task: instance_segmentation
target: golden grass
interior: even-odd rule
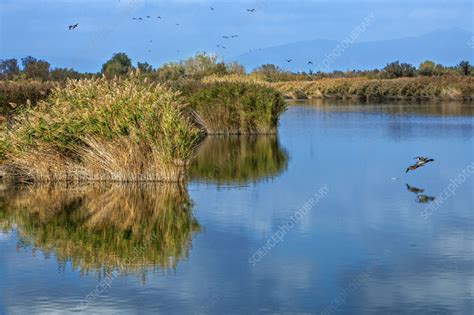
[[[88,180],[135,181],[180,181],[184,179],[184,168],[189,162],[192,151],[202,134],[187,113],[190,109],[183,103],[179,93],[155,83],[147,82],[132,74],[129,78],[108,80],[104,78],[75,81],[67,81],[65,89],[55,88],[47,101],[40,101],[36,107],[26,107],[16,118],[16,122],[11,129],[3,131],[0,141],[0,149],[3,149],[4,161],[2,167],[10,178],[38,181],[55,181],[59,180],[78,181]]]
[[[326,79],[321,79],[313,81],[296,81],[271,83],[270,85],[283,93],[285,97],[293,99],[310,98],[337,98],[388,99],[435,99],[458,100],[474,100],[474,77],[448,76],[441,76],[439,77],[422,77],[389,79],[348,78]]]

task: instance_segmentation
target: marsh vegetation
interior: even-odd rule
[[[242,83],[206,83],[196,80],[210,67],[206,62],[218,69],[220,64],[213,59],[198,57],[184,64],[175,65],[179,69],[186,69],[185,76],[165,83],[152,79],[141,71],[131,72],[117,66],[124,58],[117,55],[103,66],[104,76],[67,81],[63,83],[38,82],[32,85],[33,92],[26,93],[45,97],[35,97],[33,102],[28,99],[23,105],[13,104],[3,125],[0,141],[0,156],[5,177],[27,181],[183,181],[186,177],[186,169],[189,164],[194,147],[208,134],[264,134],[275,133],[279,115],[284,111],[285,105],[282,95],[275,90],[258,84]],[[18,84],[4,81],[4,87],[12,86],[16,88]]]
[[[138,63],[136,67],[125,53],[118,53],[104,64],[100,74],[81,74],[70,69],[49,69],[49,63],[29,57],[22,59],[23,70],[12,59],[1,62],[0,99],[3,114],[0,141],[0,158],[4,175],[10,178],[32,181],[182,181],[189,175],[188,170],[195,147],[208,135],[250,135],[275,134],[280,114],[287,108],[283,97],[294,99],[355,98],[364,100],[405,99],[442,99],[470,101],[474,99],[474,80],[472,68],[467,62],[462,62],[456,67],[446,67],[427,61],[416,68],[408,64],[394,62],[380,70],[323,74],[319,73],[288,73],[272,65],[264,65],[248,74],[237,64],[220,61],[214,56],[202,53],[181,62],[165,64],[157,69],[146,63]]]

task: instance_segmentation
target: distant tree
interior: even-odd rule
[[[433,61],[427,60],[420,64],[418,69],[418,73],[423,76],[432,76],[436,74],[436,65]]]
[[[140,73],[144,74],[148,74],[152,72],[153,71],[153,67],[149,64],[146,62],[140,63],[142,62],[137,62],[137,68],[140,72]]]
[[[467,61],[461,61],[458,67],[460,71],[461,75],[467,76],[471,74],[471,70],[472,68],[469,62]]]
[[[405,77],[414,77],[416,74],[416,67],[408,63],[401,63],[400,66],[402,70],[402,76]]]
[[[282,79],[286,74],[282,69],[277,66],[273,64],[264,64],[252,71],[252,73],[262,78],[267,81],[272,82],[278,81]]]
[[[23,68],[23,71],[27,78],[32,79],[47,80],[49,77],[49,71],[50,65],[47,61],[41,60],[39,60],[30,56],[21,59]]]
[[[119,76],[124,75],[128,73],[132,70],[132,62],[130,58],[124,53],[115,53],[112,58],[102,65],[101,73],[110,78],[114,76]]]
[[[173,80],[177,80],[185,76],[185,69],[183,65],[178,63],[168,63],[161,66],[161,67],[156,70],[156,75],[158,79],[158,80],[162,81]]]
[[[416,68],[410,64],[406,63],[401,63],[400,65],[399,61],[398,61],[387,64],[383,69],[384,77],[389,78],[410,77],[411,77],[415,76],[416,72]]]
[[[210,55],[203,52],[199,52],[194,56],[178,63],[168,63],[158,68],[152,76],[160,80],[177,80],[183,78],[201,79],[206,76],[215,75],[237,74],[241,74],[245,73],[244,68],[240,65],[236,63],[226,64],[222,61],[219,61],[216,55]]]
[[[217,55],[213,54],[208,54],[201,52],[192,57],[187,59],[181,63],[184,68],[186,76],[195,78],[199,78],[214,74],[219,75],[223,75],[227,73],[226,65],[223,61],[219,61]]]
[[[236,62],[234,62],[226,64],[226,71],[228,74],[243,75],[245,74],[245,69],[243,66]]]
[[[20,69],[18,63],[16,59],[2,59],[4,60],[0,60],[0,77],[3,79],[9,79],[16,75],[20,74]]]

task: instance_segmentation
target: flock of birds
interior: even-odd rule
[[[154,18],[162,20],[162,16],[159,16],[153,17],[149,15],[144,16],[146,17],[133,17],[132,20],[135,21],[142,21],[146,19],[152,19]],[[224,39],[233,39],[239,37],[239,35],[235,34],[233,35],[225,35],[220,38]],[[72,31],[78,27],[79,23],[75,23],[77,24],[68,25],[68,29]],[[249,13],[255,13],[257,9],[253,8],[248,8],[245,10]],[[227,46],[221,44],[217,44],[216,47],[219,48],[223,49],[227,49]],[[294,60],[292,59],[285,59],[286,63],[290,63]],[[309,65],[313,65],[313,63],[311,60],[306,63]],[[212,11],[216,11],[214,7],[210,7],[211,12]],[[180,25],[179,23],[175,23],[175,26],[179,27]],[[181,51],[177,50],[175,51],[178,53]],[[150,48],[147,52],[151,52]],[[248,51],[252,53],[253,50]],[[261,50],[263,49],[259,49],[257,50]]]
[[[153,17],[149,15],[148,15],[144,17],[133,17],[132,20],[137,21],[142,21],[146,19],[152,19]],[[239,37],[239,35],[235,34],[233,35],[225,35],[221,37],[224,39],[231,39]],[[72,31],[73,30],[78,27],[79,23],[77,23],[72,25],[68,25],[68,29]],[[246,11],[250,13],[255,13],[257,9],[253,8],[247,8]],[[227,49],[227,47],[223,45],[219,44],[215,46],[223,49]],[[210,7],[211,12],[212,11],[216,11],[214,7]],[[158,19],[162,19],[162,16],[157,16],[154,18]],[[179,27],[180,26],[179,22],[174,24]],[[148,50],[149,53],[152,50]],[[178,49],[176,52],[180,52]],[[151,39],[150,42],[152,42]]]

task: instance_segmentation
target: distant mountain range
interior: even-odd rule
[[[398,60],[416,65],[425,60],[431,60],[444,65],[456,65],[462,60],[467,60],[474,64],[474,34],[465,30],[456,28],[454,29],[438,30],[416,37],[410,37],[397,39],[366,42],[357,42],[353,44],[349,44],[347,48],[338,51],[334,50],[341,45],[341,41],[318,39],[298,42],[256,50],[238,56],[232,59],[242,64],[249,70],[264,64],[272,63],[286,70],[297,71],[320,70],[331,71],[336,70],[371,69],[384,67],[387,63]],[[293,59],[288,63],[286,59]],[[314,63],[308,65],[309,60]],[[324,64],[329,66],[321,68]]]

